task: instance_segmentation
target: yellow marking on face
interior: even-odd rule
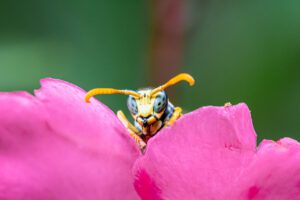
[[[150,94],[151,90],[142,90],[138,92],[140,94],[140,98],[136,100],[138,107],[138,116],[146,118],[147,117],[151,116],[153,113],[153,107],[154,99],[150,97]]]

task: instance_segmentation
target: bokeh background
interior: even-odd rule
[[[168,90],[172,101],[188,112],[204,105],[221,105],[229,101],[234,104],[245,101],[251,109],[254,124],[259,138],[277,139],[286,135],[300,140],[300,1],[260,0],[243,1],[233,0],[218,1],[210,0],[160,0],[149,1],[133,0],[125,1],[105,0],[99,1],[55,0],[51,1],[35,0],[19,1],[0,1],[0,91],[26,90],[30,92],[39,87],[39,78],[52,77],[67,80],[87,90],[96,87],[110,87],[135,89],[147,86],[156,86],[180,72],[187,72],[193,75],[197,82],[194,88],[183,83]],[[126,110],[126,96],[102,96],[101,100],[115,111],[119,109]]]

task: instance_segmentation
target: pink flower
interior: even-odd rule
[[[297,141],[287,138],[281,140],[277,142],[269,141],[263,141],[256,149],[256,135],[252,125],[250,113],[245,103],[229,107],[204,107],[185,115],[172,126],[164,129],[149,141],[146,152],[142,155],[132,139],[114,113],[105,106],[92,98],[90,105],[84,102],[85,91],[73,85],[59,80],[49,79],[43,79],[42,88],[36,91],[34,96],[24,92],[6,93],[0,93],[0,200],[7,200],[82,200],[102,200],[121,199],[128,200],[143,199],[169,199],[174,200],[191,199],[232,199],[236,200],[251,199],[293,200],[300,199],[300,145]]]

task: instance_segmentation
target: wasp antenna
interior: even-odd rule
[[[166,83],[165,84],[158,87],[151,91],[151,95],[153,95],[160,91],[161,91],[173,85],[174,85],[179,82],[184,81],[188,82],[190,86],[193,86],[195,82],[194,78],[190,75],[186,73],[182,73],[172,78]]]
[[[140,96],[137,92],[129,90],[119,90],[111,88],[96,88],[94,89],[93,89],[87,92],[86,96],[85,97],[85,101],[88,102],[90,98],[96,95],[107,94],[118,94],[131,95],[137,98],[141,97]]]

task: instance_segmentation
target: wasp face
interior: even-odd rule
[[[158,121],[162,116],[167,106],[168,102],[168,100],[167,95],[165,91],[160,91],[153,95],[151,95],[151,89],[145,89],[137,91],[140,95],[140,97],[138,98],[131,96],[129,96],[127,103],[128,108],[134,118],[142,127],[146,127]]]

